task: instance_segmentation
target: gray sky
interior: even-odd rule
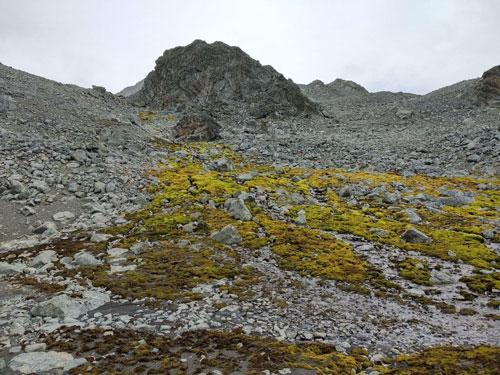
[[[295,82],[306,83],[318,78],[328,83],[338,77],[356,81],[371,91],[385,90],[424,93],[461,80],[480,76],[484,70],[500,63],[500,0],[250,0],[141,0],[0,0],[0,62],[39,75],[66,83],[73,83],[86,87],[96,84],[115,92],[143,78],[154,66],[154,61],[166,49],[190,43],[194,38],[211,42],[217,40],[240,47],[251,56],[264,64],[269,64]]]

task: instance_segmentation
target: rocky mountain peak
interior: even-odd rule
[[[181,105],[197,106],[215,112],[245,112],[256,118],[261,118],[273,115],[293,115],[306,112],[316,112],[315,105],[302,94],[298,86],[271,67],[262,65],[237,47],[233,47],[221,42],[207,43],[201,40],[196,40],[189,45],[166,50],[161,57],[157,59],[155,68],[145,79],[142,89],[132,96],[133,100],[154,108],[175,108]]]

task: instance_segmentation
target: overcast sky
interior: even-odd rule
[[[242,0],[141,0],[0,0],[0,61],[4,64],[65,83],[73,83],[86,87],[96,84],[115,92],[143,78],[154,66],[154,61],[165,49],[188,44],[196,38],[212,42],[218,40],[240,47],[251,56],[264,64],[269,64],[295,82],[306,83],[318,78],[328,83],[338,77],[356,81],[371,91],[385,90],[424,93],[461,80],[480,76],[484,70],[500,63],[500,0]]]

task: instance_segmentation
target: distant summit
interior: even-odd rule
[[[143,88],[144,83],[144,79],[136,83],[135,85],[129,86],[125,88],[116,94],[117,95],[121,96],[128,97],[136,93]]]
[[[339,79],[335,79],[334,81],[327,84],[320,80],[315,80],[306,85],[300,85],[301,89],[306,95],[314,100],[323,100],[326,98],[335,98],[365,95],[369,94],[367,89],[355,82],[349,80]]]
[[[288,80],[270,66],[263,66],[240,49],[220,42],[209,44],[200,40],[196,40],[189,45],[166,50],[162,56],[157,59],[155,69],[146,77],[142,88],[130,97],[135,101],[153,108],[175,108],[181,105],[195,106],[216,113],[245,112],[256,119],[274,115],[293,115],[316,112],[316,105],[306,97],[292,80]]]

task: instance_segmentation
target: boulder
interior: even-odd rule
[[[93,255],[84,251],[82,251],[74,255],[74,259],[73,262],[75,265],[82,266],[87,266],[98,265],[102,264],[102,261],[98,259]]]
[[[0,275],[8,275],[22,273],[26,267],[24,264],[20,263],[14,263],[0,262]]]
[[[217,241],[227,245],[231,245],[241,243],[242,239],[239,233],[235,227],[231,225],[227,225],[219,231],[212,233],[211,238]]]
[[[428,244],[432,242],[432,238],[431,238],[422,232],[412,227],[410,227],[402,234],[401,238],[405,241],[411,243],[413,243]]]
[[[72,298],[65,294],[61,294],[53,297],[46,301],[41,302],[35,305],[31,310],[31,315],[36,316],[58,318],[76,318],[87,312],[95,309],[109,302],[110,298],[108,294],[94,291],[84,291],[81,298]]]
[[[252,220],[252,215],[250,211],[247,207],[242,199],[238,198],[231,198],[225,201],[224,207],[229,213],[231,217],[235,218],[235,219],[244,221],[248,221]]]
[[[208,115],[204,113],[193,113],[185,116],[173,127],[173,138],[177,141],[211,141],[220,138],[220,125]]]
[[[57,260],[57,253],[53,250],[45,250],[41,252],[36,256],[36,257],[32,259],[31,264],[32,267],[42,267],[47,264],[52,263]]]
[[[65,372],[88,362],[83,358],[74,358],[70,353],[50,351],[48,352],[39,352],[21,353],[10,360],[9,366],[12,371],[17,371],[23,374],[34,374],[45,373],[50,371],[59,370]]]
[[[86,312],[82,303],[78,300],[72,298],[65,294],[61,294],[51,298],[49,300],[41,302],[34,306],[31,310],[31,315],[34,316],[58,318],[62,318],[63,319],[68,317],[72,318],[76,318]]]

